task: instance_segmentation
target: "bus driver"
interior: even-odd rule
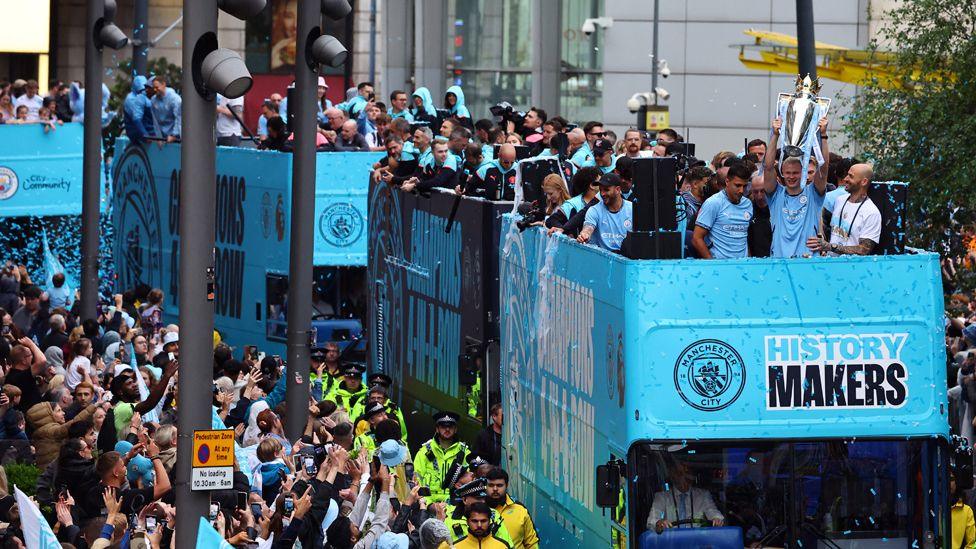
[[[666,528],[677,527],[698,527],[698,521],[705,519],[711,522],[712,526],[719,527],[724,524],[724,516],[717,508],[710,493],[706,490],[692,486],[693,476],[687,465],[679,460],[675,460],[669,471],[670,486],[666,485],[664,490],[655,493],[647,522],[647,529],[653,529],[659,533]],[[693,523],[675,525],[674,523],[689,520],[697,521]]]

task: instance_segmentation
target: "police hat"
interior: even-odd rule
[[[310,354],[310,358],[315,361],[320,362],[324,362],[326,354],[326,350],[322,347],[316,347],[311,350]]]
[[[442,411],[433,415],[433,418],[436,425],[452,426],[457,424],[460,418],[458,414],[448,411]]]
[[[455,493],[456,497],[460,498],[467,497],[487,498],[487,481],[483,478],[476,478],[476,479],[456,488]]]
[[[365,371],[365,367],[359,363],[352,362],[345,365],[343,369],[343,375],[348,376],[357,377],[362,375]]]
[[[392,385],[392,378],[386,374],[380,373],[374,373],[368,377],[368,383],[370,386],[379,385],[389,389]]]
[[[469,463],[469,469],[472,473],[476,472],[478,468],[489,463],[486,460],[479,456],[474,456]]]
[[[386,412],[386,408],[384,404],[377,402],[368,405],[365,410],[363,416],[368,419],[377,414]]]

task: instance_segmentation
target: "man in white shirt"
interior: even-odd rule
[[[230,99],[218,94],[216,112],[217,110],[216,124],[217,146],[229,146],[233,147],[240,146],[242,133],[242,128],[238,119],[243,116],[244,97],[240,97],[235,99]]]
[[[849,195],[837,198],[831,218],[829,243],[823,236],[812,237],[807,240],[807,245],[812,251],[833,256],[840,255],[869,255],[880,240],[881,226],[882,222],[880,210],[867,195],[873,173],[872,166],[865,164],[854,164],[849,170],[843,181]]]
[[[39,86],[36,80],[28,80],[25,87],[26,93],[15,99],[13,103],[15,111],[19,106],[26,106],[28,110],[27,117],[27,121],[31,122],[35,122],[39,120],[39,110],[43,105],[43,98],[38,93]]]
[[[654,494],[652,506],[646,522],[646,528],[661,532],[666,528],[677,527],[691,528],[699,524],[681,524],[674,526],[676,522],[688,520],[700,521],[705,520],[710,522],[712,526],[719,527],[724,524],[724,516],[717,508],[710,493],[706,490],[692,486],[693,475],[686,464],[676,460],[669,472],[669,484],[666,489]]]

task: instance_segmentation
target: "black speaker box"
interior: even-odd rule
[[[677,229],[676,193],[677,163],[674,158],[665,157],[661,158],[636,158],[633,163],[634,217],[634,231],[673,231]]]

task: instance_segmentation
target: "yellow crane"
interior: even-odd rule
[[[815,45],[818,76],[857,85],[876,79],[880,86],[888,88],[904,88],[902,81],[895,71],[896,53],[873,50],[857,50],[817,41]],[[796,75],[798,71],[797,51],[798,52],[797,38],[783,33],[762,30],[748,29],[744,33],[755,38],[754,44],[738,44],[740,62],[750,69]],[[746,57],[746,50],[758,51],[759,59]]]

